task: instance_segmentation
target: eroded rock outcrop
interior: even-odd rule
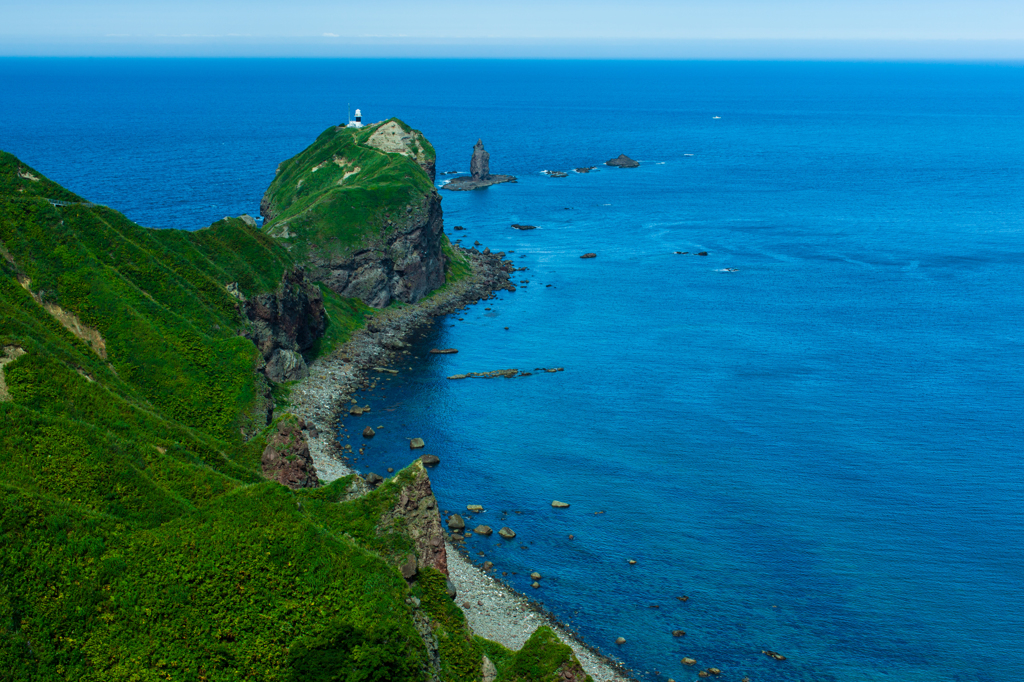
[[[311,276],[322,281],[334,291],[344,297],[358,298],[374,308],[384,308],[393,300],[409,303],[416,302],[426,294],[444,283],[445,256],[441,248],[443,217],[439,197],[435,191],[422,197],[418,206],[408,205],[403,215],[383,215],[386,228],[393,236],[390,240],[377,237],[347,257],[325,256],[318,253],[312,254],[307,264]]]
[[[516,177],[508,175],[491,175],[489,169],[489,154],[484,148],[482,140],[478,139],[473,151],[470,164],[470,176],[456,178],[443,185],[442,188],[454,191],[479,189],[493,185],[508,182],[516,182]]]
[[[485,150],[481,139],[479,139],[474,148],[471,160],[470,169],[472,179],[477,181],[486,180],[490,177],[489,166],[489,153]]]
[[[276,481],[291,488],[303,488],[318,487],[320,482],[304,435],[296,419],[287,417],[278,424],[277,429],[267,440],[267,445],[262,455],[261,461],[263,474],[266,478]]]
[[[378,528],[394,528],[396,520],[401,519],[404,532],[414,541],[416,553],[414,571],[409,561],[402,566],[403,574],[408,579],[414,576],[416,571],[425,567],[431,567],[448,576],[447,559],[443,531],[437,505],[426,470],[421,462],[415,461],[406,471],[411,474],[411,479],[401,488],[396,505],[383,516]]]
[[[322,294],[318,288],[307,279],[302,268],[295,268],[284,273],[281,284],[276,291],[245,299],[228,284],[228,290],[241,300],[249,324],[244,335],[254,342],[261,352],[266,363],[264,372],[270,381],[277,383],[302,379],[308,375],[306,363],[301,353],[310,349],[315,341],[324,334],[326,323]]]
[[[621,154],[617,157],[604,162],[609,166],[623,168],[632,168],[640,166],[639,162],[632,159],[624,154]]]

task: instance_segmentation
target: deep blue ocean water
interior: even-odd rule
[[[361,397],[375,406],[368,423],[381,428],[357,466],[380,473],[412,459],[405,438],[420,435],[443,463],[431,473],[442,508],[457,511],[477,502],[488,509],[471,522],[516,529],[516,541],[472,537],[468,545],[591,641],[651,679],[697,679],[681,657],[724,670],[722,679],[837,681],[1017,681],[1024,664],[1024,67],[992,65],[806,63],[254,60],[2,60],[0,64],[0,147],[78,193],[152,227],[195,229],[227,215],[254,214],[276,167],[357,106],[369,122],[397,115],[426,134],[438,151],[438,171],[466,170],[474,141],[484,139],[494,172],[516,174],[520,182],[471,193],[442,193],[449,234],[512,253],[529,284],[425,329],[406,372]],[[456,372],[558,366],[566,371],[515,379],[447,381]],[[623,152],[643,162],[638,169],[616,170],[599,164]],[[592,165],[595,172],[551,179],[539,172]],[[532,569],[545,575],[539,591],[527,587]],[[430,347],[457,347],[458,355],[429,356]],[[515,221],[541,226],[527,233],[510,229]],[[760,654],[763,648],[788,656],[780,663]]]

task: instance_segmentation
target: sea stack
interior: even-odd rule
[[[474,147],[470,165],[472,179],[476,181],[482,181],[486,180],[490,177],[489,168],[489,153],[485,150],[481,139],[480,138]]]
[[[441,188],[454,191],[479,189],[493,185],[508,182],[516,182],[516,177],[508,175],[491,175],[489,169],[489,154],[485,149],[481,138],[474,146],[470,164],[470,175],[456,178],[444,184]]]

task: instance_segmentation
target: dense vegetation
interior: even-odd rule
[[[443,680],[477,680],[484,651],[496,662],[502,679],[553,679],[568,650],[554,640],[531,644],[518,654],[471,635],[460,610],[448,599],[441,574],[428,570],[410,587],[396,567],[415,547],[400,528],[378,526],[412,473],[405,471],[370,493],[345,502],[351,479],[297,492],[263,479],[260,470],[269,396],[256,347],[238,334],[246,319],[225,285],[233,282],[246,297],[275,290],[295,254],[245,220],[228,218],[198,232],[145,230],[109,208],[90,204],[0,151],[0,580],[0,680],[427,680],[428,651],[414,624],[412,596],[419,595],[442,650],[440,676]],[[343,339],[361,323],[367,307],[324,291],[329,327],[316,353]]]

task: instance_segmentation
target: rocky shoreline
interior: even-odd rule
[[[376,367],[385,367],[399,355],[407,352],[408,340],[416,329],[431,323],[434,318],[449,314],[466,305],[491,298],[500,290],[516,291],[509,277],[516,267],[500,253],[493,254],[455,246],[456,253],[466,257],[472,266],[472,274],[457,283],[447,286],[415,304],[380,311],[348,341],[326,356],[318,358],[309,365],[308,377],[292,388],[288,410],[304,421],[308,431],[308,446],[320,481],[327,482],[356,473],[343,459],[345,451],[333,436],[341,416],[348,412],[353,393],[368,386],[371,381],[369,374]],[[540,606],[480,569],[450,543],[446,543],[449,574],[458,591],[457,602],[471,604],[463,610],[473,631],[517,651],[538,626],[549,625],[574,652],[586,671],[598,682],[627,682],[631,679],[621,665],[588,646]]]

